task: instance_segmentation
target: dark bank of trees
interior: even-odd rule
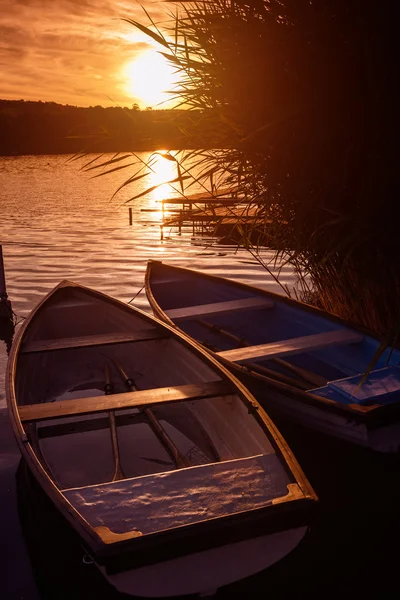
[[[200,117],[200,111],[171,110],[150,110],[140,111],[135,105],[131,109],[116,107],[103,108],[99,106],[84,108],[47,102],[0,100],[0,155],[49,154],[77,153],[83,150],[97,152],[111,152],[153,150],[163,148],[190,148],[195,144],[204,147],[212,147],[213,139],[207,140],[199,134],[197,125]]]

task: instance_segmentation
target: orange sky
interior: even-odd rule
[[[49,101],[80,106],[130,106],[136,102],[143,108],[156,105],[161,100],[160,91],[171,87],[171,73],[163,65],[165,61],[158,56],[154,59],[155,50],[146,37],[120,18],[126,17],[137,20],[147,25],[147,19],[139,3],[127,0],[11,0],[0,0],[0,98]],[[165,6],[158,2],[144,1],[143,4],[156,22],[168,20]],[[163,103],[162,108],[171,106]]]

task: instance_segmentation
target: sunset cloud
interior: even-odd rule
[[[147,19],[141,6],[137,2],[101,0],[15,0],[11,3],[7,0],[0,0],[0,75],[2,83],[0,98],[50,101],[81,106],[99,105],[104,106],[120,105],[129,106],[136,102],[142,103],[141,99],[131,95],[124,79],[124,66],[152,47],[150,40],[122,19],[127,18],[135,19],[147,24]],[[145,6],[155,21],[164,21],[168,19],[165,6],[158,2],[146,2]]]

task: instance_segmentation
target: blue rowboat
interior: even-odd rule
[[[272,415],[278,415],[329,435],[384,453],[398,453],[400,449],[400,351],[394,348],[387,348],[376,361],[367,378],[363,378],[381,343],[374,335],[325,312],[302,303],[255,287],[191,270],[167,265],[157,261],[149,261],[146,274],[146,292],[154,314],[165,322],[174,325],[197,341],[240,378]]]

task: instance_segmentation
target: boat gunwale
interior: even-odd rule
[[[25,320],[15,336],[7,364],[6,381],[6,393],[8,409],[13,431],[22,455],[40,486],[78,534],[84,544],[95,557],[108,556],[120,556],[121,548],[129,554],[136,553],[136,545],[144,542],[137,537],[107,544],[99,534],[67,500],[43,466],[31,444],[20,420],[15,390],[15,380],[18,358],[25,333],[44,305],[58,290],[67,287],[76,288],[96,298],[113,305],[127,312],[138,313],[150,323],[164,329],[168,329],[172,338],[176,339],[201,358],[223,379],[229,380],[235,388],[231,393],[236,393],[261,426],[264,433],[276,452],[282,456],[281,463],[290,480],[297,484],[300,498],[289,502],[292,511],[296,506],[295,514],[302,517],[305,505],[307,515],[303,517],[309,525],[308,513],[316,507],[317,497],[287,445],[271,420],[246,387],[223,365],[200,345],[184,333],[156,318],[142,310],[127,304],[103,293],[65,279],[49,292],[36,306]],[[288,502],[282,501],[277,504],[254,510],[263,512],[263,520],[265,517],[264,512],[269,511],[275,506],[274,513],[286,515]],[[196,531],[204,528],[204,521],[186,527]],[[233,518],[240,521],[251,511],[246,511]],[[176,529],[169,531],[168,541],[176,535]],[[155,534],[151,547],[158,543],[159,534]],[[269,526],[274,527],[273,519],[267,519]],[[219,537],[217,546],[222,545],[223,541]],[[285,520],[282,516],[281,527],[285,525]],[[216,520],[222,523],[223,516]]]
[[[400,400],[384,405],[379,404],[364,406],[357,404],[343,404],[308,391],[303,391],[258,373],[253,372],[244,365],[240,365],[222,357],[212,350],[207,349],[207,352],[232,371],[233,370],[238,374],[244,374],[249,377],[265,383],[274,390],[278,391],[306,404],[319,408],[323,405],[328,411],[340,414],[357,422],[365,424],[371,429],[389,423],[394,415],[400,415]],[[282,302],[294,308],[305,310],[313,314],[351,329],[373,339],[379,344],[379,338],[376,334],[365,327],[356,325],[348,320],[342,318],[307,304],[249,284],[202,272],[196,271],[195,275],[217,284],[221,281],[228,286],[258,293],[278,302]],[[193,276],[193,269],[166,264],[161,261],[150,260],[147,265],[145,277],[145,289],[148,300],[157,318],[185,333],[179,326],[173,322],[159,305],[155,298],[151,288],[152,268],[153,264],[161,264],[164,268],[188,274]],[[400,349],[395,344],[394,348]]]

